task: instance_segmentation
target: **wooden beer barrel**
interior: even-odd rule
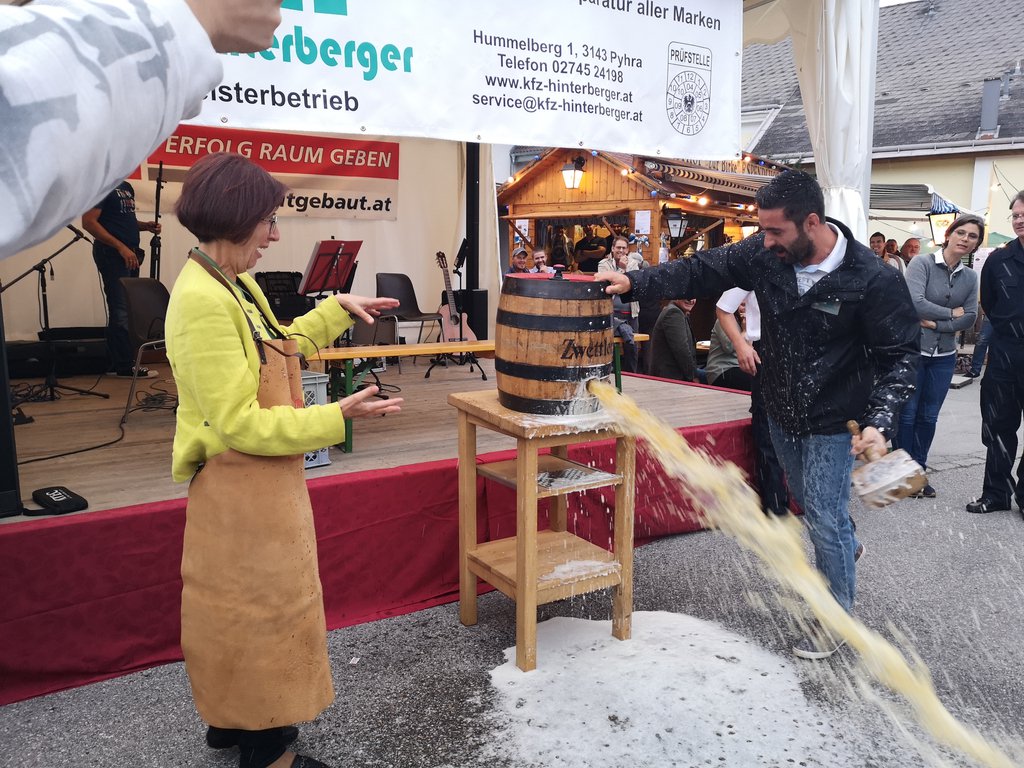
[[[594,281],[591,276],[552,274],[514,274],[506,276],[503,283],[496,317],[495,364],[499,402],[506,407],[521,412],[549,415],[587,414],[599,409],[599,402],[586,391],[586,383],[594,379],[611,379],[614,343],[611,319],[612,298],[603,291],[608,283]]]

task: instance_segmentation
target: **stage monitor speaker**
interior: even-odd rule
[[[61,339],[52,342],[52,350],[56,360],[55,372],[58,377],[64,377],[78,375],[99,375],[109,370],[110,362],[106,342],[99,339],[81,339],[77,340]],[[24,342],[14,341],[7,344],[8,358],[11,378],[45,378],[50,370],[50,359],[51,344],[42,341],[36,342]]]
[[[465,312],[471,329],[478,339],[487,339],[489,318],[488,313],[488,291],[484,289],[463,290],[453,290],[456,306],[460,312]],[[446,295],[443,291],[439,302],[443,305],[447,304]]]
[[[41,330],[37,334],[39,339],[44,342],[49,340],[58,341],[97,340],[105,340],[106,336],[106,328],[102,326],[95,326],[93,327],[59,327],[51,328],[48,332]]]

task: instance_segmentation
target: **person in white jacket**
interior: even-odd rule
[[[279,0],[125,0],[115,4],[93,0],[39,0],[23,7],[0,5],[0,211],[0,258],[5,258],[43,240],[96,203],[122,179],[129,175],[182,121],[199,113],[204,95],[221,81],[223,71],[217,52],[253,52],[269,48],[281,19]]]

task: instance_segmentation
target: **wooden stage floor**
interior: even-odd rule
[[[401,373],[392,365],[381,377],[383,383],[400,387],[405,401],[402,414],[355,422],[353,454],[330,449],[331,464],[306,471],[309,478],[455,458],[457,454],[456,410],[446,403],[448,393],[494,388],[493,360],[480,361],[488,376],[487,382],[466,367],[435,367],[429,379],[424,378],[428,361],[406,359]],[[21,492],[27,507],[37,507],[31,500],[32,490],[53,485],[65,486],[89,500],[89,509],[78,514],[186,496],[187,484],[171,481],[170,456],[174,425],[172,411],[133,411],[126,425],[124,439],[112,445],[66,457],[25,464],[19,467]],[[19,461],[63,453],[115,440],[119,435],[118,426],[131,381],[107,376],[100,379],[95,390],[111,394],[110,400],[68,393],[54,402],[24,403],[21,407],[35,422],[15,427]],[[748,417],[749,397],[743,394],[623,376],[623,390],[650,411],[675,427],[731,421]],[[482,453],[514,448],[514,441],[485,429],[478,432],[478,450]],[[141,391],[175,390],[168,364],[151,365],[161,375],[140,383]],[[72,377],[61,380],[66,385],[89,389],[97,377]],[[0,520],[2,525],[34,518],[18,516]]]

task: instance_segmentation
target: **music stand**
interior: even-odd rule
[[[320,294],[328,292],[348,292],[351,288],[357,256],[363,241],[345,241],[333,240],[318,241],[315,245],[299,286],[298,293],[305,295]]]
[[[339,293],[348,293],[353,283],[357,256],[363,241],[344,241],[331,239],[316,242],[297,291],[301,295],[321,295],[328,292]],[[332,378],[339,368],[332,365],[331,370]],[[340,346],[340,339],[336,339],[333,346]],[[387,400],[387,396],[379,391],[378,395]],[[375,380],[379,381],[374,371],[373,376]]]

